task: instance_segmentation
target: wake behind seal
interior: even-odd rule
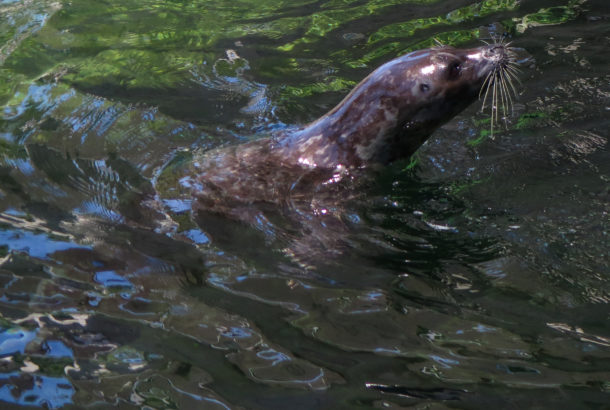
[[[315,121],[297,130],[243,144],[208,151],[194,161],[193,211],[218,213],[238,219],[247,219],[253,207],[264,203],[289,206],[295,202],[311,200],[312,194],[354,176],[363,170],[385,165],[393,161],[411,156],[436,129],[448,121],[493,87],[493,97],[510,98],[506,80],[514,76],[514,54],[506,44],[492,44],[470,49],[458,49],[446,46],[416,51],[397,58],[379,67],[358,84],[337,106]]]

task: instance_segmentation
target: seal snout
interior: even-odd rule
[[[495,64],[503,64],[508,62],[508,54],[507,50],[505,46],[501,44],[493,45],[487,47],[484,53],[485,58],[489,60]]]
[[[475,76],[474,81],[479,83],[487,78],[487,76],[499,70],[504,70],[505,67],[511,64],[512,59],[512,55],[509,48],[504,44],[493,44],[469,50],[467,57],[468,61],[474,68],[473,73]]]

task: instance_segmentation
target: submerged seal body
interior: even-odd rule
[[[446,46],[412,52],[397,58],[379,67],[358,84],[337,106],[317,120],[297,130],[239,145],[208,151],[194,162],[194,211],[211,211],[240,217],[248,206],[261,203],[286,204],[310,195],[314,191],[353,176],[359,170],[386,164],[414,153],[434,131],[476,100],[485,84],[499,69],[508,64],[510,57],[510,49],[501,43],[469,49],[458,49]]]

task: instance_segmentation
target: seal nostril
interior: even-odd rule
[[[501,45],[496,45],[498,46],[493,46],[490,51],[494,54],[498,55],[499,54],[503,54],[504,52],[504,47]]]

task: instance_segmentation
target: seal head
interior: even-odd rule
[[[323,167],[335,167],[339,164],[348,167],[359,167],[375,163],[386,164],[396,159],[408,157],[418,149],[433,131],[448,121],[473,102],[477,98],[484,83],[495,70],[509,60],[509,50],[501,44],[470,49],[456,49],[452,47],[442,47],[417,51],[402,56],[384,64],[359,83],[345,99],[324,116],[284,140],[283,154],[287,157],[298,155],[301,162]]]

